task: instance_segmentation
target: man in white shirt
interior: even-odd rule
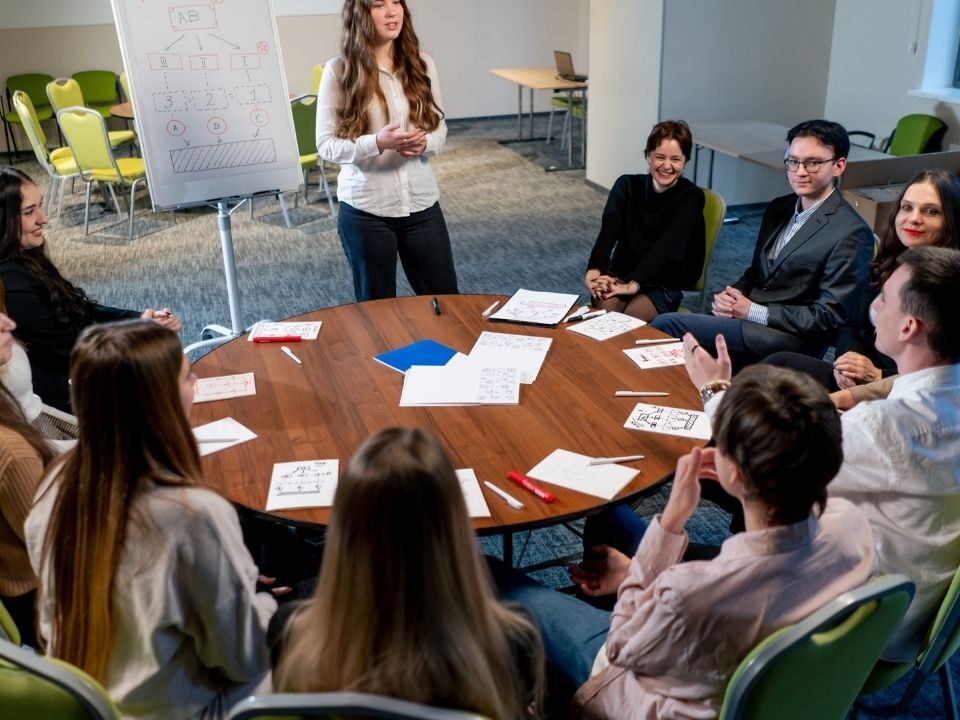
[[[907,250],[899,258],[900,265],[887,281],[872,306],[877,332],[876,347],[896,361],[899,373],[887,399],[860,403],[842,416],[844,464],[828,490],[857,504],[869,519],[876,541],[876,570],[881,573],[903,573],[917,584],[917,593],[901,625],[883,655],[888,660],[910,660],[915,654],[960,562],[960,314],[954,309],[960,293],[960,251],[933,247],[920,247]],[[717,337],[717,361],[688,334],[684,339],[687,368],[693,382],[699,387],[708,413],[714,409],[730,377],[730,363],[723,337]]]

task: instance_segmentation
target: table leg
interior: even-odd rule
[[[520,85],[518,85],[518,132],[517,139],[522,140],[523,119],[522,114],[522,103],[523,87]]]
[[[708,169],[708,182],[707,187],[711,189],[713,188],[713,175],[715,154],[715,150],[711,147]]]
[[[503,561],[510,567],[514,567],[513,556],[513,532],[506,532],[502,534]]]
[[[586,160],[586,142],[588,122],[587,101],[587,95],[585,88],[581,90],[582,111],[581,134],[581,163],[585,168]]]
[[[534,138],[534,90],[531,86],[529,89],[529,128],[528,139],[533,140]]]
[[[697,184],[698,180],[698,167],[699,155],[702,148],[701,144],[694,143],[693,164],[693,172],[692,170],[694,184]]]

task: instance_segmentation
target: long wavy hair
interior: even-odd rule
[[[337,109],[337,137],[354,139],[371,131],[369,111],[372,101],[378,103],[385,118],[390,118],[386,100],[380,88],[378,76],[379,71],[374,53],[376,34],[371,15],[371,0],[345,0],[342,14],[343,22],[339,76],[340,99]],[[419,42],[413,26],[412,18],[405,0],[401,0],[404,15],[400,34],[393,43],[392,50],[395,71],[400,80],[410,107],[409,116],[410,125],[431,133],[437,128],[443,116],[443,112],[436,102],[432,91],[426,63],[420,55]]]
[[[20,170],[10,167],[0,167],[0,262],[19,262],[29,269],[47,293],[56,319],[63,324],[73,322],[79,325],[87,325],[92,320],[86,308],[87,300],[85,293],[65,279],[47,255],[44,244],[36,248],[24,249],[21,244],[21,217],[22,189],[25,184],[35,185],[31,178]]]
[[[539,707],[540,671],[521,681],[512,650],[522,646],[536,668],[542,666],[542,648],[537,632],[529,622],[494,599],[488,572],[479,554],[458,479],[440,442],[426,430],[391,428],[368,438],[349,461],[337,487],[316,594],[301,606],[286,627],[283,655],[273,675],[277,691],[314,692],[335,690],[369,692],[429,704],[477,712],[495,720],[511,720],[528,715],[530,706]]]
[[[187,486],[201,483],[200,456],[183,408],[179,390],[179,374],[183,357],[181,343],[174,332],[150,321],[134,320],[88,327],[78,338],[71,357],[71,397],[79,428],[78,445],[68,456],[58,476],[58,491],[43,546],[41,564],[48,568],[52,587],[41,588],[41,594],[52,598],[52,627],[49,654],[78,666],[100,681],[105,681],[117,624],[114,609],[116,578],[128,527],[132,522],[151,522],[133,513],[134,500],[153,485]]]
[[[941,235],[933,246],[960,249],[960,181],[948,172],[927,170],[919,173],[908,181],[890,212],[881,232],[879,248],[875,259],[871,266],[871,282],[876,287],[880,287],[898,267],[898,258],[907,248],[898,238],[896,230],[896,220],[902,200],[910,187],[919,183],[930,183],[937,192],[942,208],[943,224]]]

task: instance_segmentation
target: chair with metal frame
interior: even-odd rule
[[[0,113],[4,122],[5,137],[9,162],[13,163],[15,153],[19,152],[16,143],[13,126],[17,124],[22,124],[22,120],[12,104],[12,94],[19,90],[26,93],[32,101],[39,122],[52,119],[56,113],[49,104],[45,93],[46,85],[53,80],[52,76],[36,73],[29,73],[8,77],[6,83],[6,101],[8,110]]]
[[[332,216],[337,216],[330,188],[324,170],[323,161],[319,159],[316,146],[316,134],[317,96],[308,94],[294,98],[290,101],[301,166],[304,172],[304,199],[306,203],[309,184],[309,172],[314,169],[318,169],[320,173],[320,181],[317,188],[325,193],[330,211]]]
[[[78,106],[61,109],[56,116],[76,161],[81,177],[87,184],[84,223],[84,235],[89,233],[89,212],[92,184],[96,182],[107,186],[120,214],[120,208],[112,185],[118,185],[122,188],[130,187],[128,239],[133,237],[133,220],[135,205],[135,195],[138,183],[146,181],[144,159],[137,157],[116,158],[111,147],[103,117],[96,110]]]
[[[120,102],[119,98],[118,79],[115,72],[104,70],[89,70],[75,73],[71,76],[78,84],[85,102],[83,104],[97,110],[106,119],[111,118],[110,109]]]
[[[33,720],[120,720],[120,713],[101,685],[81,670],[64,662],[40,656],[0,638],[0,713],[5,718],[18,718],[27,717]]]
[[[19,630],[14,620],[5,607],[0,601],[0,640],[6,640],[15,645],[20,645],[22,640]]]
[[[33,149],[37,160],[50,177],[48,197],[52,198],[56,193],[58,200],[55,218],[59,219],[62,206],[65,181],[79,176],[79,172],[71,150],[67,147],[59,147],[51,150],[47,148],[47,140],[30,98],[25,92],[18,90],[13,95],[12,102],[23,122],[23,128]]]
[[[914,594],[914,584],[903,575],[888,575],[845,593],[799,623],[777,631],[754,648],[739,665],[728,683],[718,720],[806,720],[810,718],[843,720],[853,704],[865,680],[903,616]]]
[[[718,192],[704,187],[705,203],[703,212],[705,224],[705,254],[702,272],[694,288],[700,295],[699,307],[697,312],[704,313],[706,306],[706,281],[713,250],[726,213],[726,204],[724,199]]]
[[[332,692],[328,693],[285,693],[248,698],[235,705],[227,720],[259,720],[308,717],[319,718],[334,718],[355,717],[385,720],[486,720],[483,716],[469,712],[440,708],[372,694],[352,692]]]
[[[81,107],[89,107],[86,102],[80,84],[73,78],[68,79],[60,78],[47,83],[46,92],[54,111],[58,114],[66,108]],[[136,133],[132,130],[114,130],[108,131],[108,137],[111,148],[117,148],[129,144],[135,143],[137,139]],[[99,110],[95,111],[103,118],[103,113]]]

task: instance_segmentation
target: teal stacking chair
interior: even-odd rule
[[[958,720],[957,701],[954,694],[948,662],[960,645],[960,570],[958,568],[914,662],[901,662],[879,661],[867,679],[861,694],[874,693],[891,685],[912,670],[914,674],[898,703],[886,708],[868,707],[870,713],[896,717],[906,714],[922,686],[931,675],[937,674],[940,681],[946,718]]]
[[[889,575],[843,594],[801,622],[775,632],[753,649],[739,665],[727,685],[719,720],[844,720],[863,684],[904,614],[914,594],[915,586],[903,575]]]
[[[45,92],[47,84],[53,80],[52,76],[44,74],[31,73],[12,76],[7,79],[6,92],[7,111],[2,113],[9,161],[12,165],[14,158],[14,154],[19,152],[16,145],[13,125],[22,125],[22,119],[12,104],[12,95],[19,90],[27,94],[33,104],[39,123],[54,117],[54,111],[47,99]]]
[[[289,693],[247,698],[236,705],[229,714],[228,720],[279,720],[283,718],[339,718],[354,717],[387,720],[487,720],[482,716],[468,712],[428,706],[407,701],[364,693],[346,692],[326,693]]]
[[[101,685],[83,671],[66,663],[37,655],[0,638],[0,718],[39,720],[120,720],[120,713]]]

